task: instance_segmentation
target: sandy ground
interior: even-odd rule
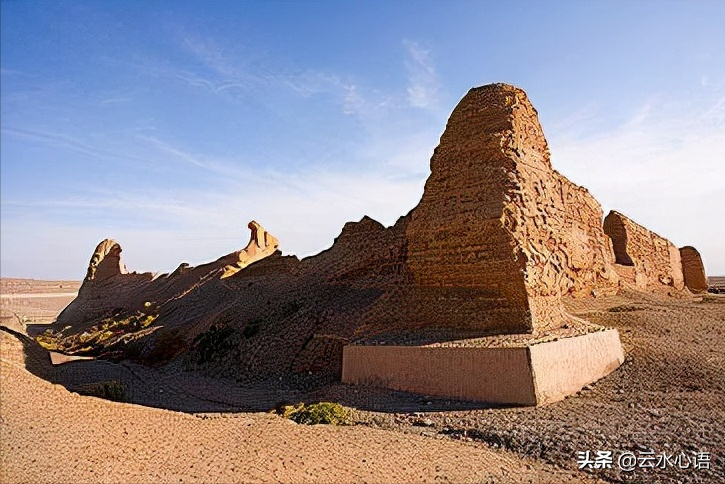
[[[25,369],[22,343],[3,330],[1,346],[0,424],[2,429],[0,444],[0,482],[129,482],[405,482],[592,482],[575,473],[476,443],[456,442],[363,427],[303,426],[271,414],[243,413],[190,414],[108,401],[76,394],[38,378]]]
[[[68,280],[56,281],[28,279],[0,278],[0,295],[42,293],[46,294],[57,293],[76,293],[80,287],[81,281]]]
[[[627,357],[621,369],[565,401],[536,408],[488,408],[484,405],[441,400],[423,396],[336,384],[305,394],[286,392],[278,385],[254,388],[192,374],[183,375],[172,368],[160,370],[124,362],[78,361],[52,366],[48,353],[20,334],[26,329],[24,314],[4,319],[0,345],[0,482],[592,482],[593,477],[577,469],[577,452],[613,451],[615,457],[623,453],[710,454],[709,469],[654,468],[623,472],[616,467],[589,471],[604,482],[708,483],[725,481],[725,344],[725,295],[711,295],[695,300],[660,299],[639,294],[626,294],[616,297],[568,301],[570,311],[591,321],[619,329]],[[355,427],[301,426],[261,410],[269,410],[277,401],[308,401],[333,400],[354,409]],[[144,404],[117,403],[68,392],[104,379],[121,380],[129,384],[129,401]],[[47,297],[37,309],[59,311],[59,298]]]
[[[56,315],[76,297],[80,285],[80,281],[43,281],[28,279],[19,279],[1,278],[0,283],[0,319],[4,325],[11,319],[24,323],[44,323],[53,321]]]
[[[15,294],[2,299],[4,329],[0,330],[0,482],[126,482],[130,483],[226,482],[490,482],[519,483],[600,482],[585,475],[480,443],[455,441],[440,435],[425,436],[361,426],[303,426],[265,412],[208,412],[229,407],[225,402],[244,400],[246,395],[218,389],[211,392],[209,381],[187,380],[182,384],[167,375],[142,367],[115,365],[104,361],[67,363],[53,366],[47,353],[23,335],[27,323],[46,324],[67,303],[62,295],[69,282],[42,282],[39,287],[19,281],[3,285],[3,295]],[[174,408],[174,401],[184,412],[110,401],[77,394],[46,380],[61,380],[69,386],[102,379],[115,372],[129,381],[137,379],[136,398],[156,406]],[[279,398],[276,394],[260,400],[260,392],[253,392],[262,406]],[[191,413],[195,407],[207,413]]]
[[[725,482],[725,352],[725,295],[708,295],[694,300],[662,299],[636,293],[594,300],[571,300],[567,302],[571,312],[593,322],[619,329],[626,356],[625,362],[618,370],[572,397],[556,403],[536,408],[463,408],[433,401],[433,406],[419,405],[416,413],[367,412],[367,421],[376,427],[404,431],[412,429],[423,420],[427,424],[425,431],[486,443],[574,469],[578,452],[612,452],[615,459],[628,452],[639,458],[635,470],[624,471],[618,467],[616,459],[612,468],[591,470],[598,476],[611,482],[676,483],[706,483]],[[359,398],[354,398],[344,386],[339,386],[338,394],[325,396],[360,408]],[[702,452],[709,456],[708,468],[683,467]],[[680,459],[681,464],[670,465],[664,458],[664,454]],[[640,467],[640,463],[656,463],[660,457],[662,466]],[[400,402],[392,399],[385,404],[390,408],[399,407]],[[647,455],[655,455],[655,461],[641,460]]]

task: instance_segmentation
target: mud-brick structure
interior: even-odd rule
[[[618,212],[612,210],[604,220],[604,231],[612,240],[616,263],[615,268],[622,279],[640,290],[651,292],[666,292],[681,291],[685,286],[680,252],[673,243],[640,225]]]
[[[371,384],[435,395],[510,404],[535,405],[560,399],[616,369],[624,359],[617,331],[577,335],[558,342],[537,342],[534,337],[582,323],[566,312],[562,299],[566,294],[577,297],[616,293],[619,283],[611,241],[602,227],[602,208],[587,190],[574,184],[552,168],[548,146],[536,113],[523,90],[502,83],[471,89],[454,110],[431,160],[431,171],[420,204],[411,212],[406,231],[408,264],[413,287],[427,289],[434,296],[424,302],[435,305],[449,318],[467,300],[489,301],[487,309],[473,313],[462,311],[458,315],[469,327],[500,334],[529,333],[533,338],[511,347],[483,347],[463,341],[449,346],[415,345],[376,341],[371,345],[353,345],[344,349],[342,381]],[[447,323],[430,319],[433,326]]]
[[[466,315],[472,322],[503,332],[537,332],[561,326],[569,318],[561,302],[562,294],[591,295],[592,291],[611,293],[616,291],[618,278],[612,267],[614,261],[609,240],[602,229],[601,220],[603,215],[600,205],[587,190],[574,184],[552,168],[548,146],[534,108],[523,90],[507,84],[494,84],[471,89],[455,108],[431,160],[431,170],[421,202],[413,211],[406,233],[408,241],[408,264],[416,286],[436,288],[439,301],[456,305],[464,288],[467,297],[496,300],[489,310],[476,315]]]
[[[708,283],[702,259],[698,250],[691,246],[686,246],[679,249],[682,263],[682,268],[685,286],[692,292],[696,294],[708,292]]]
[[[84,280],[79,290],[79,296],[68,305],[59,315],[55,324],[60,327],[70,326],[79,331],[96,322],[98,318],[125,311],[146,311],[148,305],[158,306],[166,301],[179,299],[202,285],[204,281],[210,278],[222,279],[232,276],[245,267],[278,251],[279,241],[254,220],[247,225],[250,231],[250,240],[244,248],[221,257],[212,262],[191,268],[188,263],[183,263],[171,274],[155,275],[149,272],[141,273],[128,271],[122,257],[122,249],[119,243],[111,239],[106,239],[99,243],[91,257]]]

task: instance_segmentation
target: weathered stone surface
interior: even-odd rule
[[[407,228],[409,267],[417,286],[437,289],[442,304],[460,304],[456,295],[446,296],[448,289],[465,289],[477,297],[499,300],[497,329],[504,332],[543,330],[561,325],[568,317],[561,303],[563,294],[590,295],[593,289],[610,293],[616,291],[618,278],[612,267],[611,248],[601,226],[602,209],[586,189],[577,186],[552,169],[547,145],[536,112],[523,90],[503,83],[470,90],[454,110],[431,161],[431,171],[421,203],[413,211]],[[481,321],[472,320],[470,325],[491,326],[490,314],[480,314]]]
[[[121,254],[122,250],[119,244],[111,239],[105,239],[99,243],[94,252],[89,263],[85,280],[90,281],[96,280],[100,282],[116,275],[125,274],[128,272],[125,266],[121,260]]]
[[[634,285],[638,290],[659,292],[672,290],[679,291],[684,288],[684,280],[680,252],[670,241],[645,228],[618,212],[612,210],[604,220],[604,231],[612,240],[616,263],[615,268],[625,282]]]
[[[318,335],[316,334],[309,339],[295,359],[292,368],[295,373],[319,374],[323,373],[330,374],[336,379],[340,379],[342,370],[343,350],[344,346],[350,342],[346,339],[333,335]]]
[[[680,253],[685,286],[693,293],[703,293],[708,291],[708,283],[702,259],[700,254],[693,246],[686,246],[679,249]]]
[[[221,259],[228,264],[224,268],[224,273],[221,278],[228,277],[252,263],[270,255],[277,251],[279,246],[279,242],[277,238],[267,232],[260,224],[255,221],[251,221],[248,225],[251,233],[249,243],[244,249],[230,254]]]
[[[107,317],[117,313],[131,313],[137,311],[147,311],[148,307],[158,307],[170,301],[179,300],[209,283],[234,274],[241,268],[277,252],[279,241],[255,221],[251,221],[248,226],[251,232],[250,241],[245,248],[222,257],[213,262],[190,268],[188,263],[182,263],[172,274],[129,273],[121,259],[121,246],[113,240],[106,239],[98,245],[90,261],[86,277],[79,290],[79,295],[58,315],[55,325],[62,328],[69,324],[78,330],[82,330],[91,325],[100,318]]]

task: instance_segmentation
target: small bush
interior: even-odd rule
[[[320,403],[310,404],[299,403],[296,405],[291,405],[282,407],[280,413],[283,417],[288,418],[300,424],[311,425],[323,424],[338,425],[350,425],[351,423],[347,410],[341,405],[337,403],[327,402],[318,402]]]
[[[119,314],[112,318],[105,318],[82,333],[64,336],[62,332],[55,332],[51,329],[36,337],[36,341],[45,348],[51,351],[57,351],[72,354],[84,354],[97,355],[104,347],[108,347],[117,342],[126,334],[137,332],[150,326],[159,315],[139,313],[123,318]]]
[[[113,380],[109,381],[105,381],[92,384],[86,386],[78,392],[84,395],[97,397],[120,402],[126,401],[127,391],[127,387],[124,382],[117,380]]]
[[[243,330],[243,335],[246,339],[250,339],[259,333],[260,327],[263,322],[264,321],[260,319],[251,321]]]
[[[36,337],[36,340],[41,346],[50,351],[63,351],[64,348],[61,345],[62,335],[53,331],[52,329],[46,329],[44,332]]]
[[[197,363],[202,364],[218,360],[222,358],[238,344],[238,339],[235,337],[236,333],[234,329],[229,327],[218,327],[213,324],[207,331],[198,335],[194,339],[195,348],[197,355]]]

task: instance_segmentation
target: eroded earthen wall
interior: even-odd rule
[[[686,246],[679,249],[681,258],[684,281],[685,286],[693,293],[700,293],[707,292],[708,288],[708,284],[703,262],[699,252],[693,246]]]
[[[279,243],[275,237],[265,231],[263,227],[253,220],[248,226],[251,232],[250,242],[245,248],[222,257],[213,262],[193,267],[185,263],[180,265],[173,273],[155,276],[151,273],[129,273],[121,259],[122,247],[111,239],[104,240],[96,248],[89,263],[86,277],[79,290],[79,294],[58,316],[55,323],[57,327],[73,326],[81,331],[101,318],[110,317],[117,313],[132,313],[136,311],[147,311],[149,306],[157,307],[169,301],[185,297],[208,282],[226,276],[232,276],[242,268],[271,255],[276,253]]]
[[[668,240],[649,230],[616,211],[611,211],[604,220],[604,231],[612,240],[617,262],[615,267],[623,280],[633,285],[638,289],[646,291],[659,291],[680,290],[684,288],[684,281],[680,251]]]
[[[127,270],[121,259],[121,254],[122,250],[119,244],[111,239],[105,239],[98,244],[92,256],[87,269],[86,281],[102,281],[118,275],[127,273]]]
[[[510,331],[541,330],[561,325],[568,317],[561,302],[562,294],[588,295],[597,289],[603,292],[615,292],[618,278],[612,267],[611,246],[601,227],[602,209],[590,194],[553,170],[550,163],[548,147],[535,110],[522,90],[506,84],[496,84],[470,90],[454,110],[431,160],[431,172],[420,204],[414,209],[407,233],[409,244],[409,266],[417,286],[436,288],[443,294],[445,288],[467,288],[501,301],[497,310],[499,320],[504,321]],[[485,318],[482,313],[482,325],[491,325]],[[446,302],[445,293],[439,299]]]

